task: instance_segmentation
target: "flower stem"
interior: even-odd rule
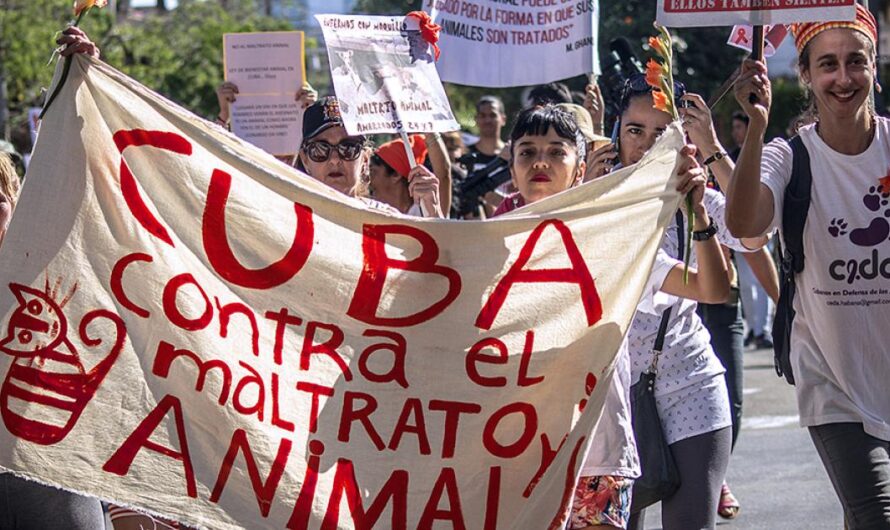
[[[687,195],[685,200],[687,217],[686,243],[684,258],[684,268],[683,275],[684,285],[688,284],[689,272],[689,266],[691,255],[693,229],[695,221],[695,213],[692,204],[692,200],[690,195]]]
[[[72,56],[65,57],[65,61],[60,79],[47,101],[37,119],[42,119],[53,102],[60,92],[66,80],[69,73],[72,60]],[[89,10],[89,8],[81,11],[78,15],[72,26],[77,28],[82,18]]]

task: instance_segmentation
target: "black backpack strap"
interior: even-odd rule
[[[812,179],[809,153],[800,136],[794,136],[790,142],[793,155],[793,164],[791,178],[784,194],[782,214],[782,232],[785,245],[783,256],[783,263],[787,257],[790,261],[790,270],[798,274],[804,269],[803,233],[810,204]]]
[[[812,175],[809,154],[799,135],[795,136],[790,142],[793,163],[791,177],[783,195],[782,222],[782,233],[784,244],[779,246],[780,266],[780,297],[778,302],[772,331],[774,347],[774,363],[777,374],[787,380],[790,384],[794,384],[794,377],[790,359],[791,328],[795,315],[793,303],[796,292],[796,275],[804,269],[803,234],[811,199]]]

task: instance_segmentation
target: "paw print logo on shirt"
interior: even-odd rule
[[[878,185],[870,187],[863,197],[862,201],[865,208],[876,215],[866,227],[849,229],[848,222],[843,218],[835,218],[831,220],[828,229],[829,234],[833,237],[849,236],[850,241],[857,246],[870,247],[878,245],[886,241],[890,238],[890,193],[890,169],[888,174],[880,179]]]

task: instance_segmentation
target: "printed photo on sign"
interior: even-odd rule
[[[410,17],[380,17],[317,15],[325,35],[333,83],[346,129],[350,135],[405,132],[444,132],[459,129],[443,87],[436,72],[434,51],[421,35],[417,19]]]

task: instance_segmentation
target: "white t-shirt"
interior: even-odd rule
[[[640,475],[639,459],[636,449],[630,415],[630,392],[631,380],[629,355],[627,349],[627,337],[619,348],[615,370],[607,394],[601,419],[594,431],[591,445],[581,470],[581,476],[601,476],[605,475],[635,478]],[[652,299],[660,289],[676,262],[660,249],[656,256],[655,262],[641,297],[641,305],[652,306]]]
[[[890,345],[883,343],[889,338],[890,310],[890,197],[881,194],[879,179],[890,175],[890,120],[878,117],[874,140],[865,152],[853,156],[837,153],[822,141],[813,125],[801,129],[800,135],[809,153],[812,171],[811,202],[803,235],[805,266],[798,278],[794,307],[796,313],[791,335],[791,360],[795,376],[801,426],[811,426],[842,422],[861,422],[868,434],[890,442]],[[770,229],[781,226],[784,191],[790,179],[792,167],[792,150],[785,140],[775,140],[763,148],[762,181],[774,193],[775,210]]]
[[[695,385],[726,372],[710,345],[710,335],[696,312],[697,303],[693,300],[677,297],[661,292],[653,297],[654,307],[639,306],[631,325],[628,336],[633,382],[637,381],[642,373],[651,365],[652,357],[651,351],[660,326],[663,309],[672,306],[671,317],[665,337],[663,350],[658,363],[659,370],[655,385],[656,398]],[[717,230],[716,236],[720,243],[736,251],[749,252],[738,239],[733,237],[725,227],[725,198],[721,193],[711,189],[705,189],[704,206]],[[672,223],[666,230],[661,249],[673,257],[678,256],[678,232],[676,223]],[[688,226],[684,208],[684,241],[686,245],[693,245],[690,260],[690,267],[698,267],[694,243],[689,241],[685,233]],[[674,265],[683,261],[673,259]]]

